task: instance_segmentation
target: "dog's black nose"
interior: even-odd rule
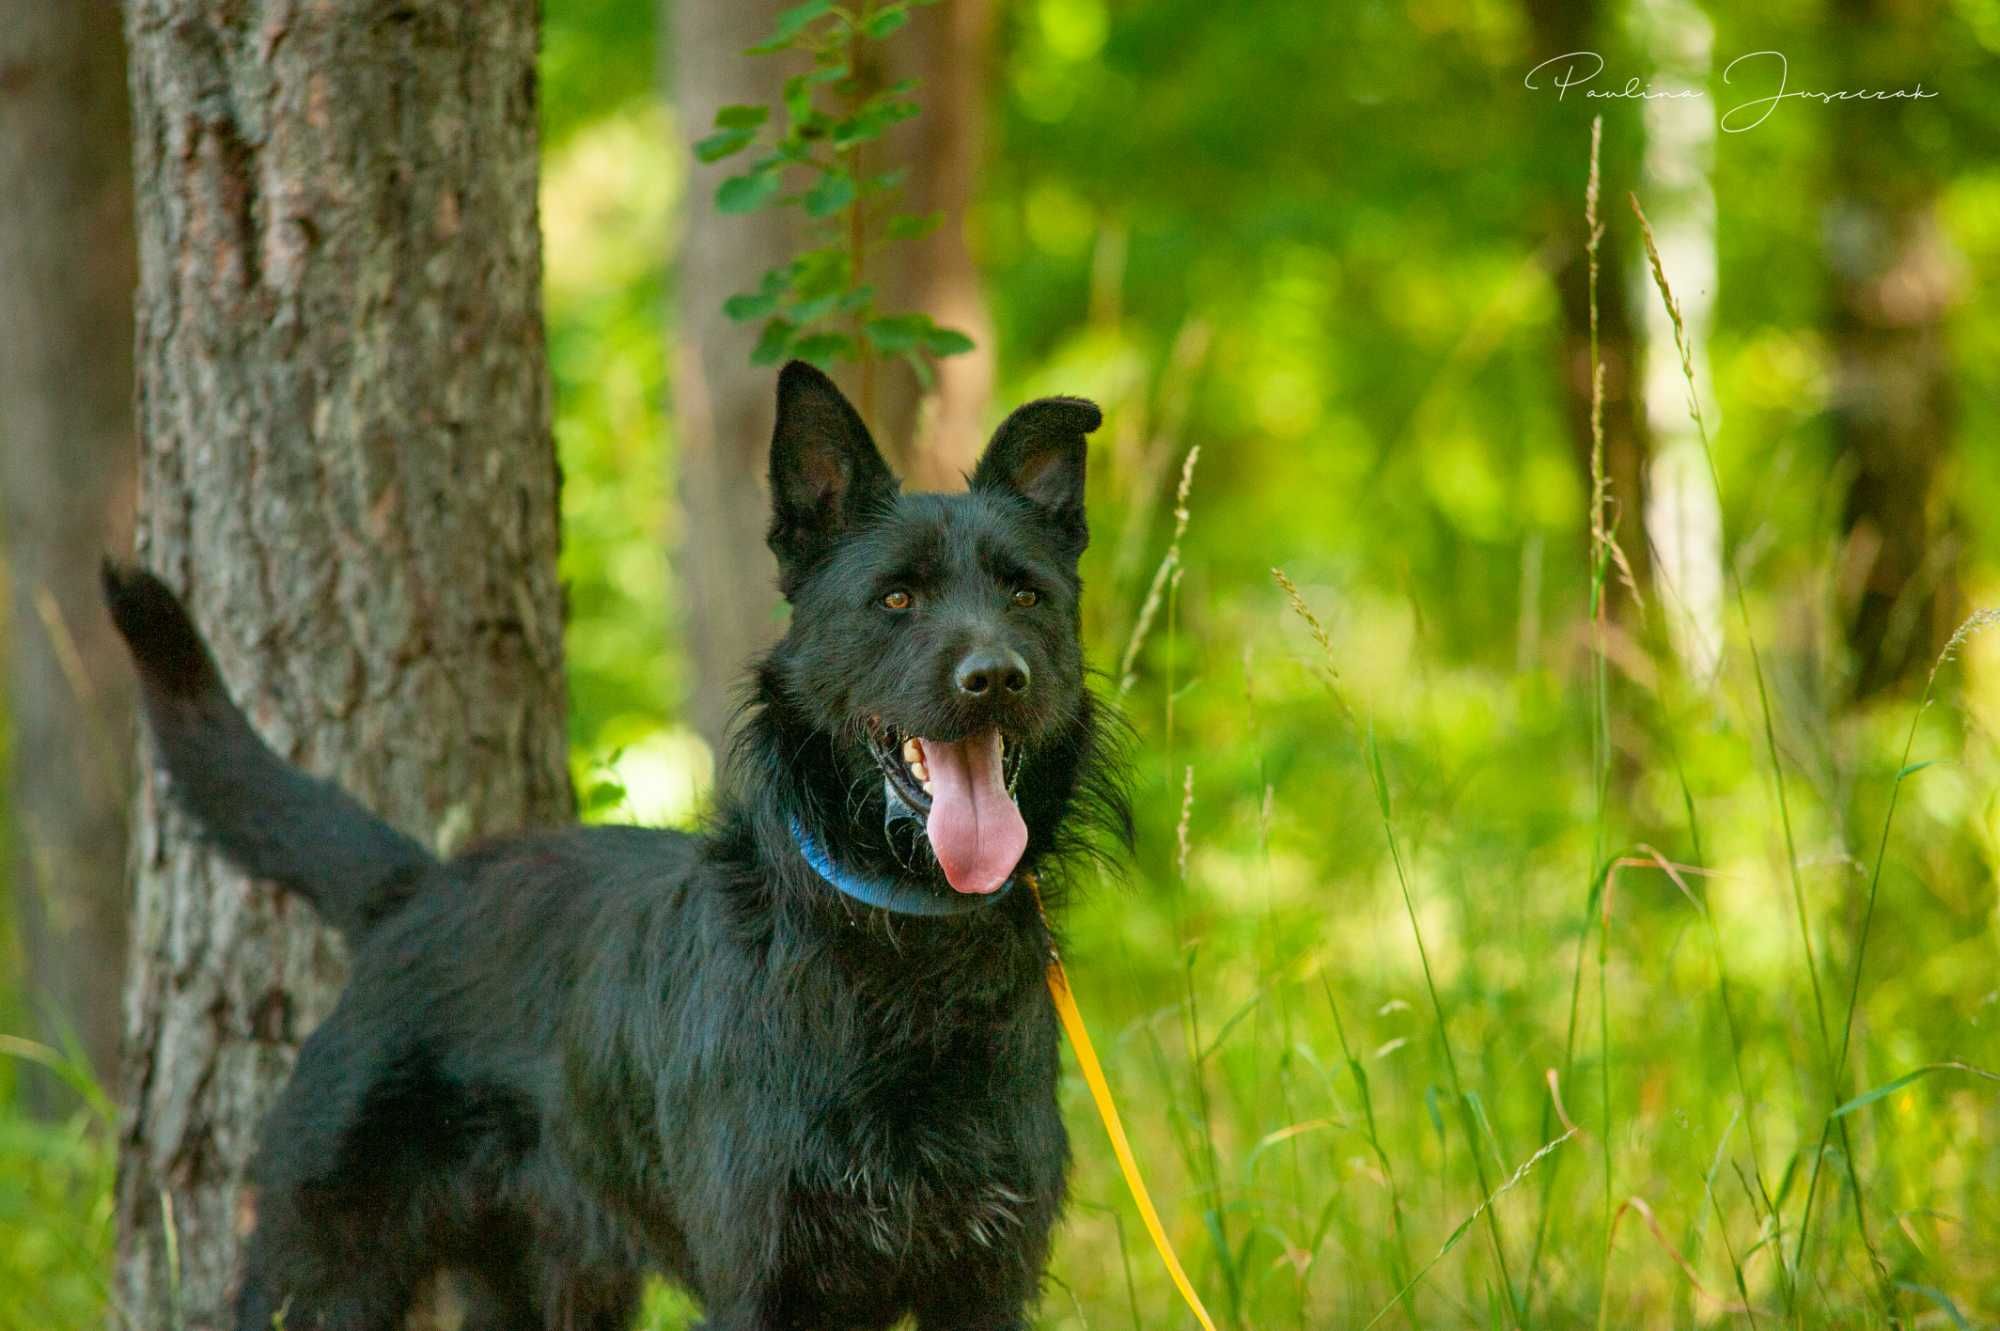
[[[956,687],[963,696],[974,699],[985,699],[1005,696],[1016,697],[1024,693],[1030,683],[1030,674],[1027,664],[1018,653],[1010,649],[980,649],[969,654],[958,663],[954,677]]]

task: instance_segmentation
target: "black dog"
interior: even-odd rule
[[[336,1011],[311,1037],[265,1131],[254,1176],[260,1202],[237,1314],[240,1331],[391,1329],[434,1271],[468,1273],[476,1327],[626,1327],[634,1318],[641,1272],[661,1270],[699,1295],[712,1328],[880,1328],[912,1312],[923,1331],[1025,1328],[1064,1195],[1067,1145],[1057,1105],[1058,1031],[1043,975],[1051,940],[1025,879],[1131,830],[1080,653],[1078,608],[1086,434],[1101,422],[1093,404],[1059,397],[1022,406],[999,428],[964,495],[901,494],[864,425],[829,379],[797,362],[780,375],[769,538],[793,612],[789,632],[761,665],[711,825],[701,834],[603,827],[490,843],[443,865],[336,789],[283,764],[226,697],[207,649],[173,595],[150,574],[106,569],[106,595],[143,678],[146,713],[177,798],[241,867],[304,895],[351,940],[354,971]]]

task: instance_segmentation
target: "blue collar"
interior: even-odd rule
[[[916,883],[856,874],[839,867],[796,817],[791,818],[790,829],[802,857],[820,878],[851,900],[901,916],[957,916],[981,910],[1011,893],[1017,879],[1011,877],[993,893],[943,895]]]

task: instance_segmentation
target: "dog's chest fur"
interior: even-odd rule
[[[1027,1221],[1040,1218],[1035,1196],[1044,1196],[1061,1175],[1038,1163],[1050,1138],[1061,1139],[1053,1079],[1040,1061],[961,1047],[927,1069],[906,1065],[900,1076],[830,1096],[803,1139],[787,1190],[792,1222],[787,1238],[805,1253],[825,1245],[862,1249],[899,1264],[920,1252],[927,1258],[965,1256],[1014,1239]]]
[[[754,1251],[833,1302],[908,1288],[967,1259],[1041,1250],[1060,1203],[1068,1148],[1057,1104],[1058,1032],[1039,971],[1040,934],[996,919],[946,947],[842,926],[745,943],[719,909],[720,894],[695,885],[666,919],[627,938],[612,989],[657,994],[662,1001],[641,1021],[627,1002],[594,1005],[617,1024],[577,1030],[568,1084],[576,1112],[559,1118],[608,1129],[571,1142],[574,1163],[636,1224],[643,1241],[671,1269],[682,1251]],[[699,1289],[703,1273],[683,1271]]]

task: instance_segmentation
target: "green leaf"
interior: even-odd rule
[[[756,130],[748,128],[723,130],[705,137],[695,143],[694,152],[698,162],[709,163],[719,161],[741,150],[753,141]]]
[[[1918,762],[1904,766],[1896,774],[1895,781],[1899,783],[1908,777],[1915,774],[1936,763],[1939,760],[1933,759]]]
[[[1794,1150],[1788,1158],[1775,1194],[1770,1203],[1771,1208],[1774,1212],[1781,1211],[1786,1200],[1796,1180],[1800,1161],[1800,1153]]]
[[[885,355],[895,355],[916,349],[930,325],[929,317],[921,315],[902,315],[877,318],[866,323],[866,332],[873,345]]]
[[[836,332],[821,332],[797,340],[792,347],[792,353],[797,357],[822,365],[837,358],[846,357],[852,355],[853,341],[848,335]]]
[[[744,104],[722,106],[715,115],[714,126],[718,129],[755,129],[763,125],[769,118],[769,108],[762,105]]]
[[[747,49],[748,54],[771,54],[785,49],[816,20],[832,10],[834,0],[806,0],[778,14],[771,37]]]
[[[791,285],[795,264],[779,264],[774,268],[766,268],[756,287],[756,292],[739,292],[722,303],[722,313],[734,320],[759,320],[778,308],[778,302]]]
[[[966,353],[974,349],[975,344],[969,336],[956,330],[931,325],[924,333],[922,339],[924,349],[932,355],[942,357]]]
[[[1985,1080],[2000,1082],[2000,1075],[1954,1060],[1924,1065],[1864,1092],[1834,1109],[1829,1115],[1829,1119],[1843,1117],[1859,1109],[1883,1099],[1925,1077],[1938,1072],[1952,1070],[1964,1072]]]
[[[782,99],[788,116],[793,123],[795,133],[806,133],[814,119],[813,92],[809,74],[797,74],[786,80],[782,92]]]
[[[865,35],[874,40],[883,40],[904,26],[909,20],[908,9],[900,5],[892,5],[876,12],[861,26]]]
[[[833,172],[824,176],[804,197],[804,205],[809,217],[824,218],[845,209],[855,200],[858,192],[852,177],[842,172]]]
[[[844,294],[839,292],[829,292],[815,298],[797,303],[788,312],[788,317],[803,325],[815,322],[833,311]]]
[[[777,172],[769,169],[759,169],[724,180],[718,187],[715,196],[715,205],[720,212],[732,214],[748,213],[761,208],[777,194],[781,183]]]
[[[902,240],[919,238],[937,229],[945,219],[942,209],[923,214],[899,214],[889,219],[886,225],[886,233],[892,239]]]
[[[1215,1208],[1208,1208],[1203,1211],[1203,1220],[1217,1258],[1224,1268],[1226,1274],[1233,1280],[1233,1268],[1231,1262],[1231,1252],[1226,1242],[1222,1224],[1222,1216]]]
[[[1930,1286],[1921,1285],[1897,1279],[1894,1283],[1897,1289],[1922,1296],[1938,1306],[1949,1318],[1958,1331],[1972,1331],[1968,1321],[1950,1297],[1942,1291]]]
[[[878,138],[891,126],[919,115],[921,109],[912,101],[893,99],[873,99],[857,113],[833,126],[832,141],[837,150]]]
[[[1264,994],[1260,992],[1251,996],[1224,1022],[1205,1048],[1198,1052],[1195,1059],[1197,1065],[1207,1062],[1220,1048],[1234,1029],[1261,1004]]]
[[[723,313],[732,320],[742,322],[764,317],[772,313],[776,307],[778,297],[776,293],[760,292],[756,293],[741,293],[730,296],[723,304]]]
[[[1386,822],[1392,817],[1389,790],[1372,721],[1368,725],[1366,741],[1375,792],[1382,817]]]
[[[1245,1159],[1242,1169],[1245,1177],[1254,1177],[1258,1163],[1269,1151],[1310,1133],[1328,1129],[1345,1128],[1345,1123],[1329,1119],[1314,1122],[1310,1121],[1296,1124],[1270,1132],[1258,1141]]]
[[[830,244],[798,255],[793,267],[792,284],[800,300],[810,300],[832,293],[837,295],[849,289],[850,266],[849,257],[844,247]]]
[[[797,326],[784,318],[772,318],[764,327],[752,354],[752,363],[758,365],[772,365],[784,357],[797,331]]]
[[[863,113],[834,123],[831,132],[831,140],[836,150],[844,150],[880,137],[887,125],[880,118]]]

